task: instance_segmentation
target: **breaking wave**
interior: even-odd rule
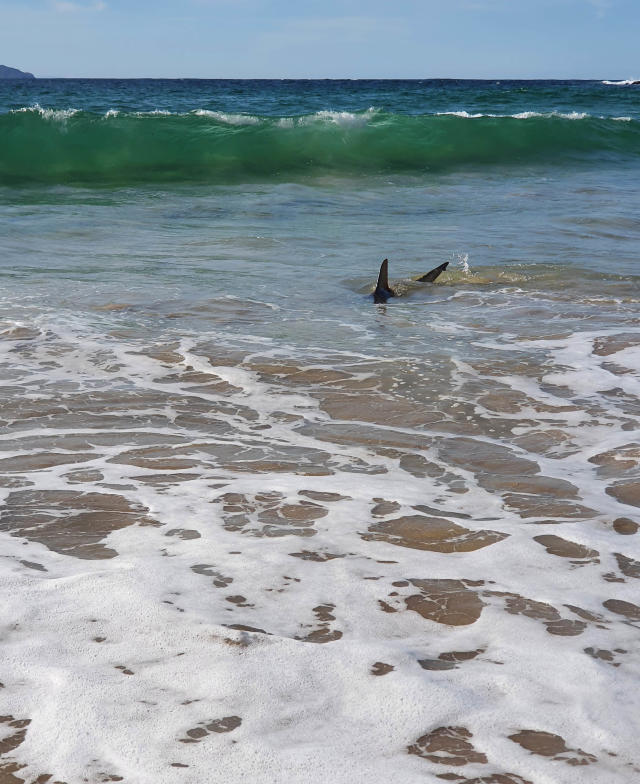
[[[188,113],[107,111],[104,115],[75,109],[46,109],[36,105],[0,115],[0,133],[4,140],[0,154],[0,178],[6,183],[36,182],[111,183],[174,181],[234,182],[268,179],[282,180],[329,173],[335,175],[402,173],[449,170],[463,167],[598,161],[636,156],[640,153],[640,122],[626,118],[603,118],[581,113],[549,113],[523,112],[512,115],[481,115],[456,112],[415,116],[388,113],[372,108],[362,112],[323,111],[298,117],[264,117],[199,109]]]

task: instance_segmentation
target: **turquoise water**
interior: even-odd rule
[[[199,108],[264,116],[298,116],[324,110],[359,112],[373,105],[395,114],[414,115],[458,111],[510,114],[526,111],[547,112],[582,112],[605,117],[630,116],[636,119],[640,116],[637,85],[612,85],[600,81],[436,80],[165,80],[138,79],[132,80],[38,79],[34,82],[4,83],[0,85],[0,110],[4,112],[38,103],[43,107],[61,109],[73,107],[96,113],[105,113],[110,109],[125,111],[167,111],[185,113]]]
[[[228,784],[254,779],[337,784],[460,774],[460,767],[436,752],[445,729],[474,764],[466,780],[627,784],[637,773],[638,618],[640,444],[640,86],[595,82],[370,81],[38,80],[0,86],[0,375],[0,575],[7,590],[2,641],[4,714],[31,721],[24,740],[14,736],[9,757],[30,781],[46,773],[71,784],[119,775],[126,781],[174,784],[178,764],[200,783],[215,769]],[[384,257],[398,297],[374,306],[371,294]],[[448,268],[433,285],[411,280],[447,260]],[[552,735],[555,757],[535,752]]]
[[[442,296],[414,290],[410,299],[392,303],[416,313],[421,303],[459,323],[456,283],[474,284],[469,268],[483,281],[480,319],[485,318],[484,297],[499,304],[498,323],[511,318],[497,291],[510,277],[526,303],[543,301],[555,319],[569,285],[573,304],[600,291],[603,281],[614,297],[637,285],[637,183],[640,148],[640,91],[634,87],[588,82],[315,82],[42,80],[0,86],[0,179],[6,229],[2,269],[18,292],[65,309],[99,305],[101,300],[180,303],[181,307],[226,296],[255,299],[286,311],[258,319],[257,332],[304,341],[360,341],[373,315],[364,296],[382,258],[390,256],[392,277],[408,279],[448,259],[452,263]],[[603,313],[602,321],[628,317],[623,302],[620,314]],[[523,326],[536,332],[537,320],[526,318]],[[588,319],[599,319],[589,304]],[[341,326],[356,320],[355,330]]]
[[[349,177],[380,174],[422,174],[501,166],[554,165],[561,168],[582,164],[627,164],[640,154],[640,125],[636,87],[604,85],[599,83],[367,82],[276,82],[138,81],[128,82],[47,80],[4,89],[0,101],[0,131],[3,137],[0,170],[3,180],[13,184],[32,183],[129,184],[149,182],[283,182],[325,175]]]

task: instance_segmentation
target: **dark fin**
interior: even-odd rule
[[[436,280],[442,272],[446,270],[449,262],[444,262],[444,263],[435,268],[427,273],[423,276],[416,278],[416,281],[421,282],[432,282]]]
[[[388,259],[385,258],[381,265],[378,279],[376,289],[382,289],[389,290],[388,275]]]
[[[377,284],[373,296],[375,303],[384,303],[391,297],[395,296],[395,294],[389,286],[388,279],[388,259],[384,259],[381,265]]]

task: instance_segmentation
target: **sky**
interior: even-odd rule
[[[32,72],[38,77],[267,78],[640,78],[640,0],[179,0],[0,0],[0,63]]]

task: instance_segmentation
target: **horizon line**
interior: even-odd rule
[[[569,77],[565,76],[543,77],[529,76],[525,77],[509,76],[488,76],[484,77],[452,76],[409,76],[385,77],[367,76],[351,77],[347,76],[333,77],[304,76],[159,76],[35,76],[32,78],[2,78],[0,82],[30,82],[36,80],[119,80],[168,80],[179,81],[188,80],[211,81],[437,81],[604,81],[635,81],[634,76],[621,79],[617,77]]]

